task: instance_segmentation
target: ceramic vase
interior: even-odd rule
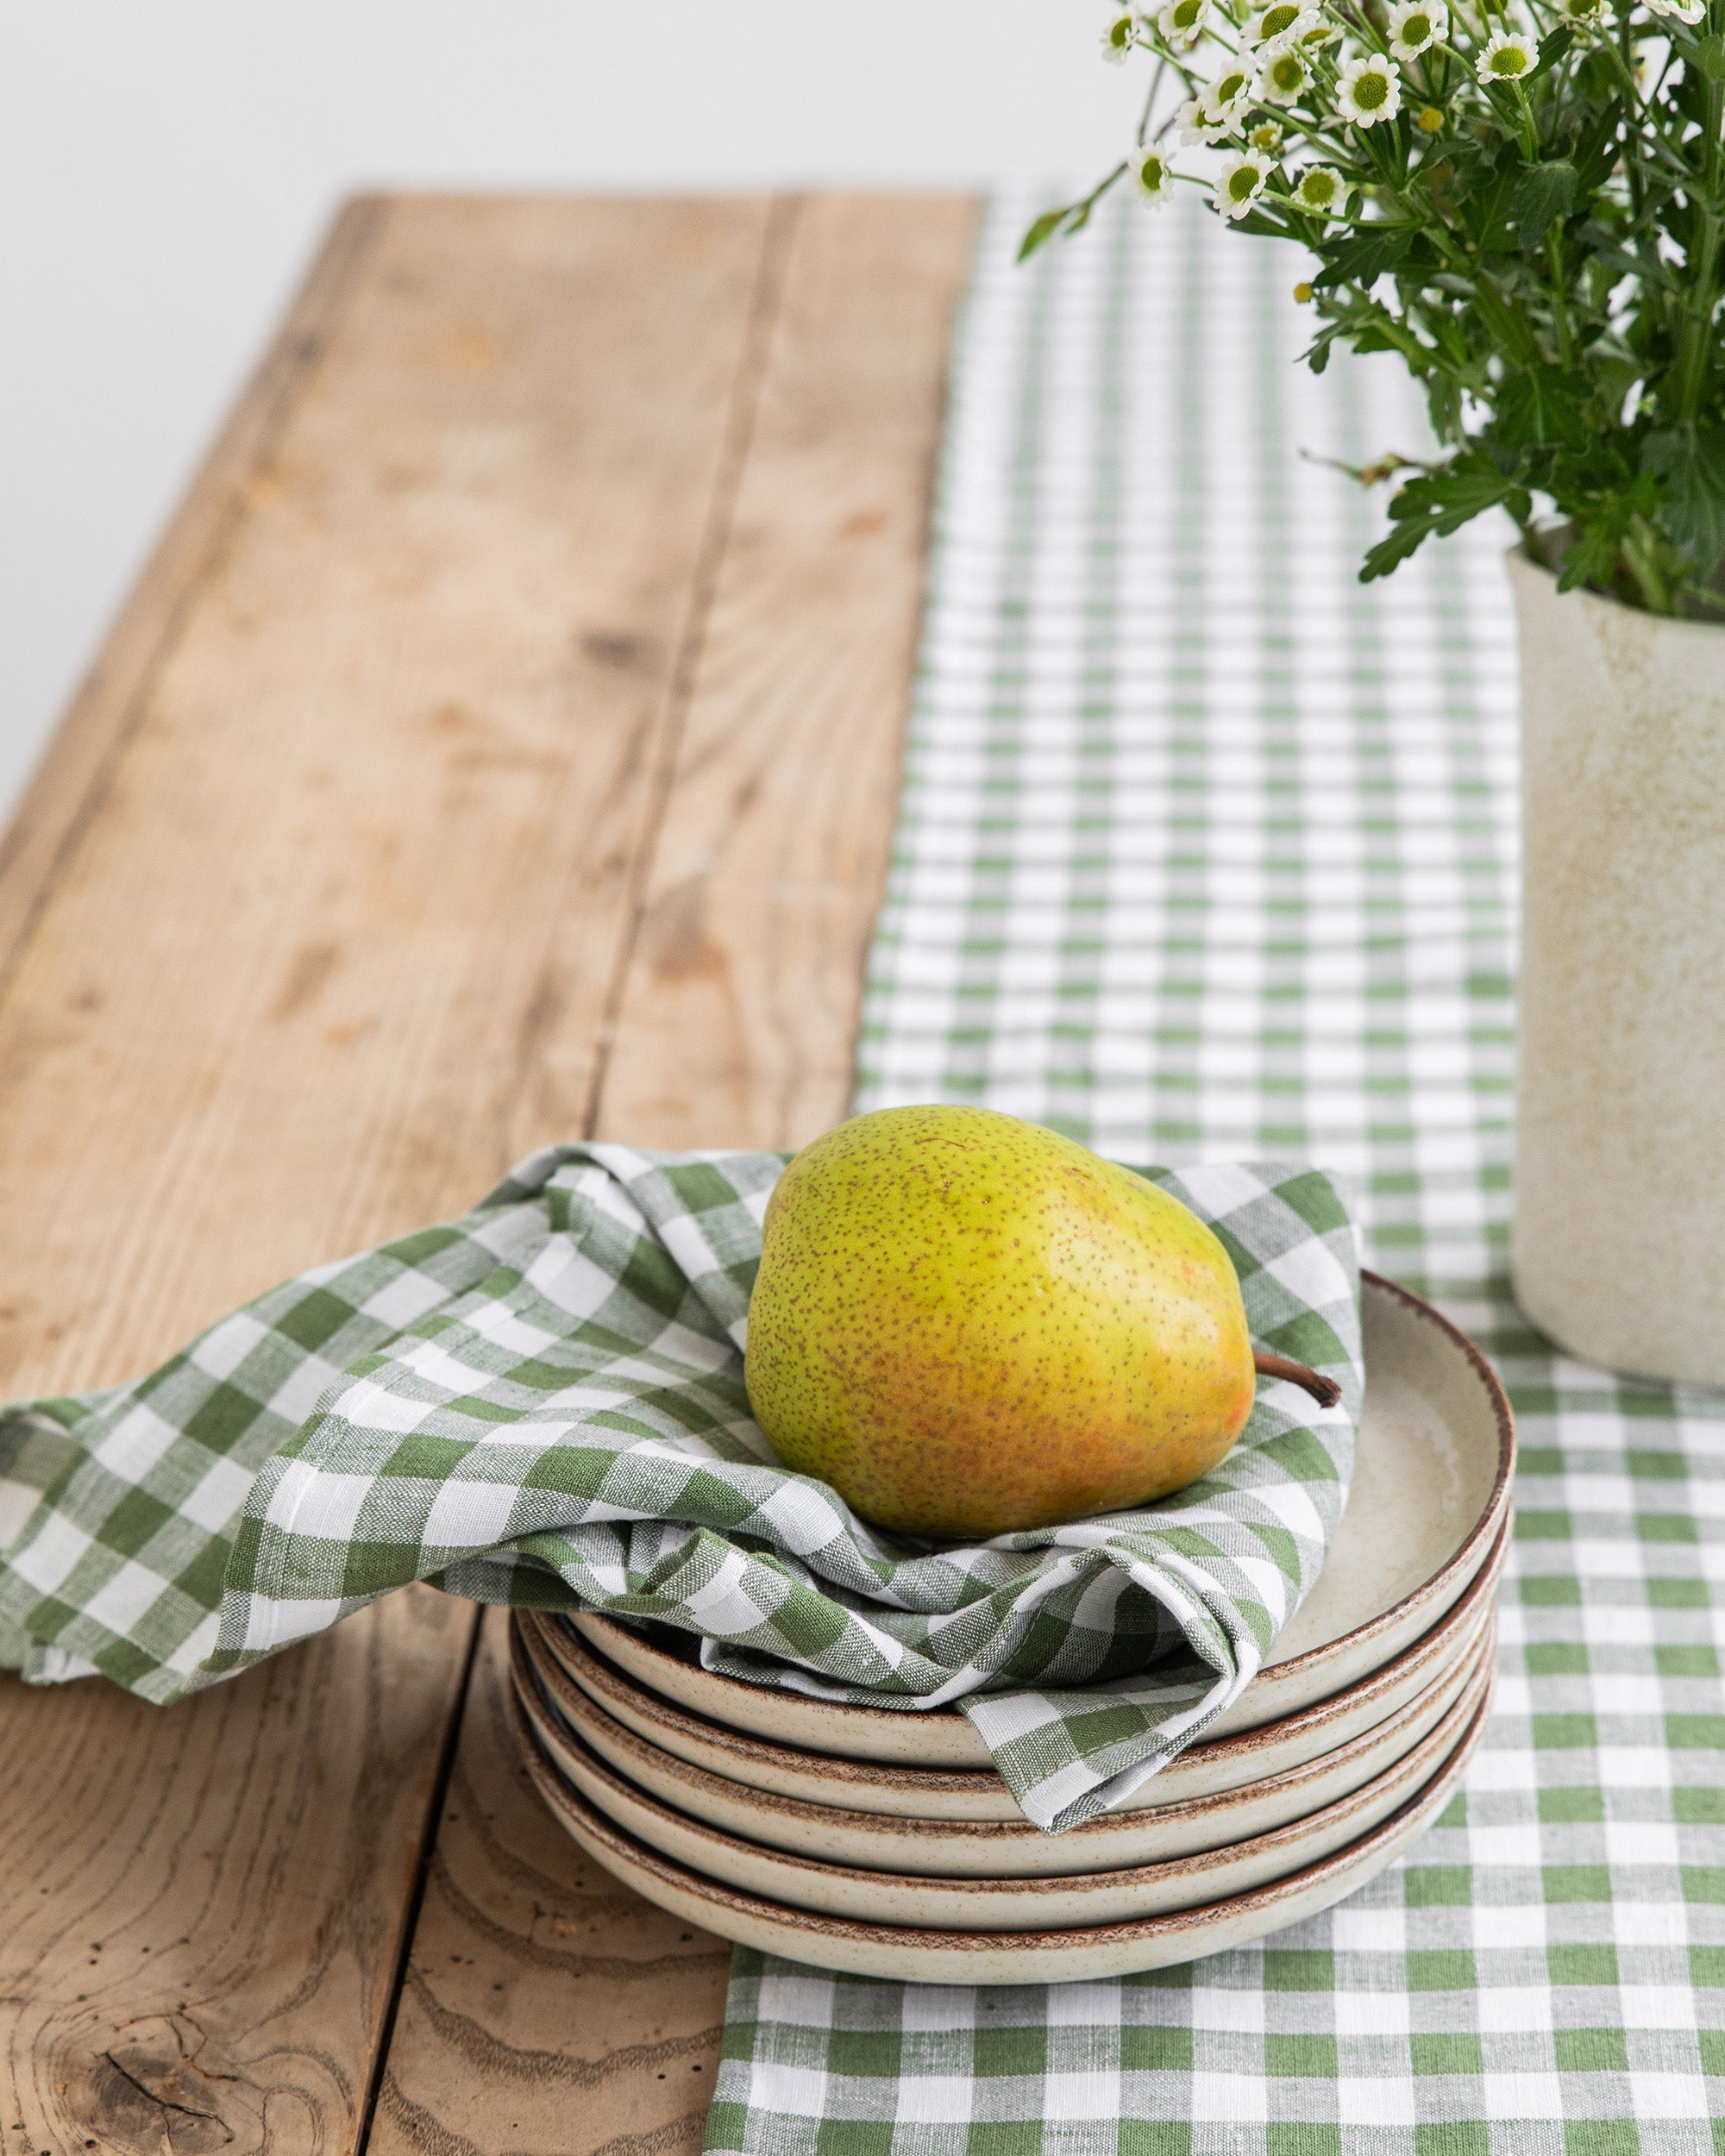
[[[1523,883],[1513,1257],[1515,1292],[1525,1313],[1575,1357],[1626,1374],[1725,1384],[1725,627],[1659,617],[1580,591],[1559,595],[1553,573],[1518,548],[1509,557],[1521,637]]]

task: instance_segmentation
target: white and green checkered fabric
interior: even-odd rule
[[[1027,1990],[910,1987],[833,1977],[738,1950],[709,2151],[801,2156],[1698,2156],[1724,2148],[1725,1719],[1718,1664],[1725,1551],[1725,1396],[1612,1378],[1557,1357],[1515,1312],[1507,1279],[1515,827],[1513,630],[1498,558],[1507,525],[1428,548],[1386,585],[1354,581],[1374,505],[1303,453],[1360,462],[1423,433],[1396,360],[1339,361],[1320,380],[1294,365],[1308,325],[1288,296],[1299,258],[1184,207],[1149,216],[1130,204],[1023,272],[1010,255],[1036,202],[1000,204],[984,238],[957,373],[897,856],[872,964],[859,1105],[950,1096],[1038,1118],[1120,1156],[1181,1161],[1261,1151],[1305,1156],[1358,1179],[1370,1262],[1435,1296],[1492,1354],[1514,1396],[1521,1436],[1517,1544],[1502,1597],[1498,1708],[1461,1794],[1411,1855],[1339,1908],[1251,1947],[1135,1980]]]
[[[699,1634],[707,1666],[756,1681],[912,1710],[954,1702],[968,1712],[1034,1822],[1062,1830],[1122,1800],[1235,1699],[1318,1573],[1345,1501],[1361,1388],[1355,1232],[1333,1183],[1318,1173],[1225,1163],[1155,1177],[1208,1219],[1233,1256],[1256,1339],[1337,1378],[1343,1401],[1325,1412],[1285,1381],[1264,1383],[1242,1439],[1213,1473],[1158,1506],[951,1550],[903,1542],[871,1531],[824,1483],[781,1470],[749,1411],[741,1356],[764,1209],[783,1156],[763,1153],[654,1155],[598,1144],[545,1149],[464,1219],[299,1277],[223,1320],[147,1380],[94,1396],[28,1404],[0,1422],[0,1500],[23,1520],[0,1557],[0,1607],[14,1627],[14,1659],[43,1679],[97,1670],[161,1702],[219,1680],[415,1579],[488,1601],[661,1620]]]

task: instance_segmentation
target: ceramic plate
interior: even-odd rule
[[[1332,1855],[1257,1890],[1164,1916],[1112,1926],[1038,1932],[939,1932],[850,1921],[816,1915],[724,1886],[674,1862],[623,1832],[568,1785],[540,1751],[518,1705],[515,1714],[528,1771],[550,1808],[585,1852],[626,1884],[683,1921],[751,1947],[818,1967],[899,1981],[969,1984],[1040,1984],[1105,1978],[1179,1964],[1248,1943],[1330,1907],[1377,1876],[1435,1821],[1453,1793],[1484,1728],[1488,1709],[1484,1704],[1453,1752],[1417,1795],[1371,1832]]]
[[[589,1803],[637,1839],[726,1885],[787,1904],[848,1920],[938,1930],[1028,1930],[1114,1923],[1166,1914],[1257,1889],[1329,1856],[1378,1825],[1414,1796],[1457,1745],[1489,1693],[1493,1670],[1482,1664],[1450,1710],[1420,1745],[1364,1787],[1310,1816],[1245,1840],[1173,1862],[1093,1872],[1023,1878],[928,1877],[844,1865],[768,1848],[670,1808],[614,1772],[534,1698],[518,1699],[549,1757]]]
[[[1496,1648],[1495,1626],[1489,1626],[1473,1650],[1402,1710],[1355,1741],[1273,1780],[1187,1802],[1111,1813],[1055,1837],[1023,1821],[977,1823],[862,1814],[809,1802],[720,1777],[660,1750],[607,1714],[565,1675],[536,1638],[518,1628],[511,1646],[515,1681],[547,1751],[561,1764],[561,1742],[570,1733],[636,1787],[674,1808],[728,1833],[788,1853],[877,1871],[1000,1880],[1093,1872],[1158,1865],[1253,1839],[1333,1805],[1385,1773],[1436,1729]]]
[[[733,1782],[844,1810],[940,1820],[1021,1822],[1020,1810],[997,1771],[902,1768],[801,1751],[743,1734],[678,1707],[594,1653],[563,1620],[518,1612],[514,1620],[600,1708],[656,1747]],[[1471,1652],[1490,1614],[1510,1537],[1507,1524],[1492,1554],[1460,1601],[1410,1649],[1352,1688],[1282,1721],[1190,1747],[1140,1789],[1121,1810],[1186,1802],[1280,1776],[1352,1743],[1400,1711]]]
[[[1363,1274],[1362,1312],[1367,1385],[1351,1501],[1319,1582],[1273,1646],[1270,1660],[1208,1734],[1215,1738],[1288,1718],[1350,1687],[1402,1654],[1461,1599],[1494,1549],[1508,1512],[1515,1438],[1509,1407],[1494,1374],[1471,1341],[1419,1297],[1370,1273]],[[639,1682],[706,1720],[807,1751],[929,1769],[987,1768],[989,1755],[965,1717],[953,1710],[894,1710],[851,1707],[723,1677],[700,1668],[691,1637],[658,1626],[650,1633],[587,1612],[570,1620],[591,1643]]]

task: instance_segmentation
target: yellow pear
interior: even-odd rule
[[[885,1527],[932,1538],[982,1538],[1135,1505],[1176,1491],[1210,1470],[1233,1445],[1254,1405],[1254,1356],[1236,1271],[1221,1242],[1188,1207],[1154,1185],[1051,1131],[993,1111],[932,1104],[878,1112],[848,1121],[811,1144],[788,1164],[766,1208],[761,1264],[750,1306],[744,1376],[754,1413],[785,1466],[826,1480],[863,1516]]]

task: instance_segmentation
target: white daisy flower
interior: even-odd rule
[[[1336,91],[1337,107],[1345,119],[1364,128],[1394,119],[1401,108],[1400,82],[1385,56],[1368,53],[1348,60],[1340,72]]]
[[[1312,84],[1312,65],[1305,51],[1298,46],[1280,41],[1260,54],[1259,93],[1264,100],[1279,106],[1289,106],[1299,102]]]
[[[1264,188],[1273,169],[1272,160],[1260,153],[1246,149],[1226,160],[1217,177],[1214,200],[1219,212],[1233,222],[1245,216]]]
[[[1134,46],[1137,28],[1136,18],[1130,13],[1122,13],[1113,17],[1102,34],[1101,47],[1104,59],[1112,64],[1123,66],[1128,59]]]
[[[1311,166],[1303,171],[1293,190],[1294,199],[1302,210],[1328,220],[1339,216],[1343,206],[1347,188],[1341,176],[1330,167]]]
[[[1499,32],[1488,39],[1476,63],[1476,72],[1480,82],[1512,81],[1530,73],[1538,62],[1537,42],[1531,36],[1517,32]]]
[[[1190,49],[1203,34],[1213,11],[1213,0],[1170,0],[1154,16],[1155,27],[1166,44],[1173,50]]]
[[[1172,160],[1164,149],[1156,146],[1141,146],[1134,154],[1131,161],[1132,176],[1141,198],[1150,206],[1162,207],[1172,197],[1175,182]]]
[[[1271,121],[1264,121],[1253,126],[1248,132],[1246,138],[1248,147],[1271,156],[1280,151],[1284,137],[1284,130],[1281,124]]]
[[[1227,66],[1201,92],[1197,102],[1201,120],[1207,128],[1232,132],[1254,102],[1257,86],[1254,71],[1247,65],[1237,61]]]
[[[1175,123],[1179,131],[1179,141],[1182,146],[1214,145],[1230,131],[1226,126],[1212,127],[1206,122],[1198,99],[1185,101],[1178,109],[1175,116]]]
[[[1671,17],[1691,26],[1700,22],[1707,12],[1704,0],[1644,0],[1651,13],[1658,16]]]
[[[1303,14],[1316,12],[1303,6],[1303,0],[1274,0],[1274,4],[1264,7],[1249,16],[1239,34],[1239,46],[1242,52],[1253,50],[1289,33]]]
[[[1282,34],[1280,41],[1313,50],[1338,41],[1342,34],[1341,27],[1315,8],[1303,7],[1293,23]]]
[[[1390,54],[1406,65],[1433,45],[1446,41],[1449,31],[1448,11],[1442,0],[1400,0],[1389,9],[1388,40]]]

